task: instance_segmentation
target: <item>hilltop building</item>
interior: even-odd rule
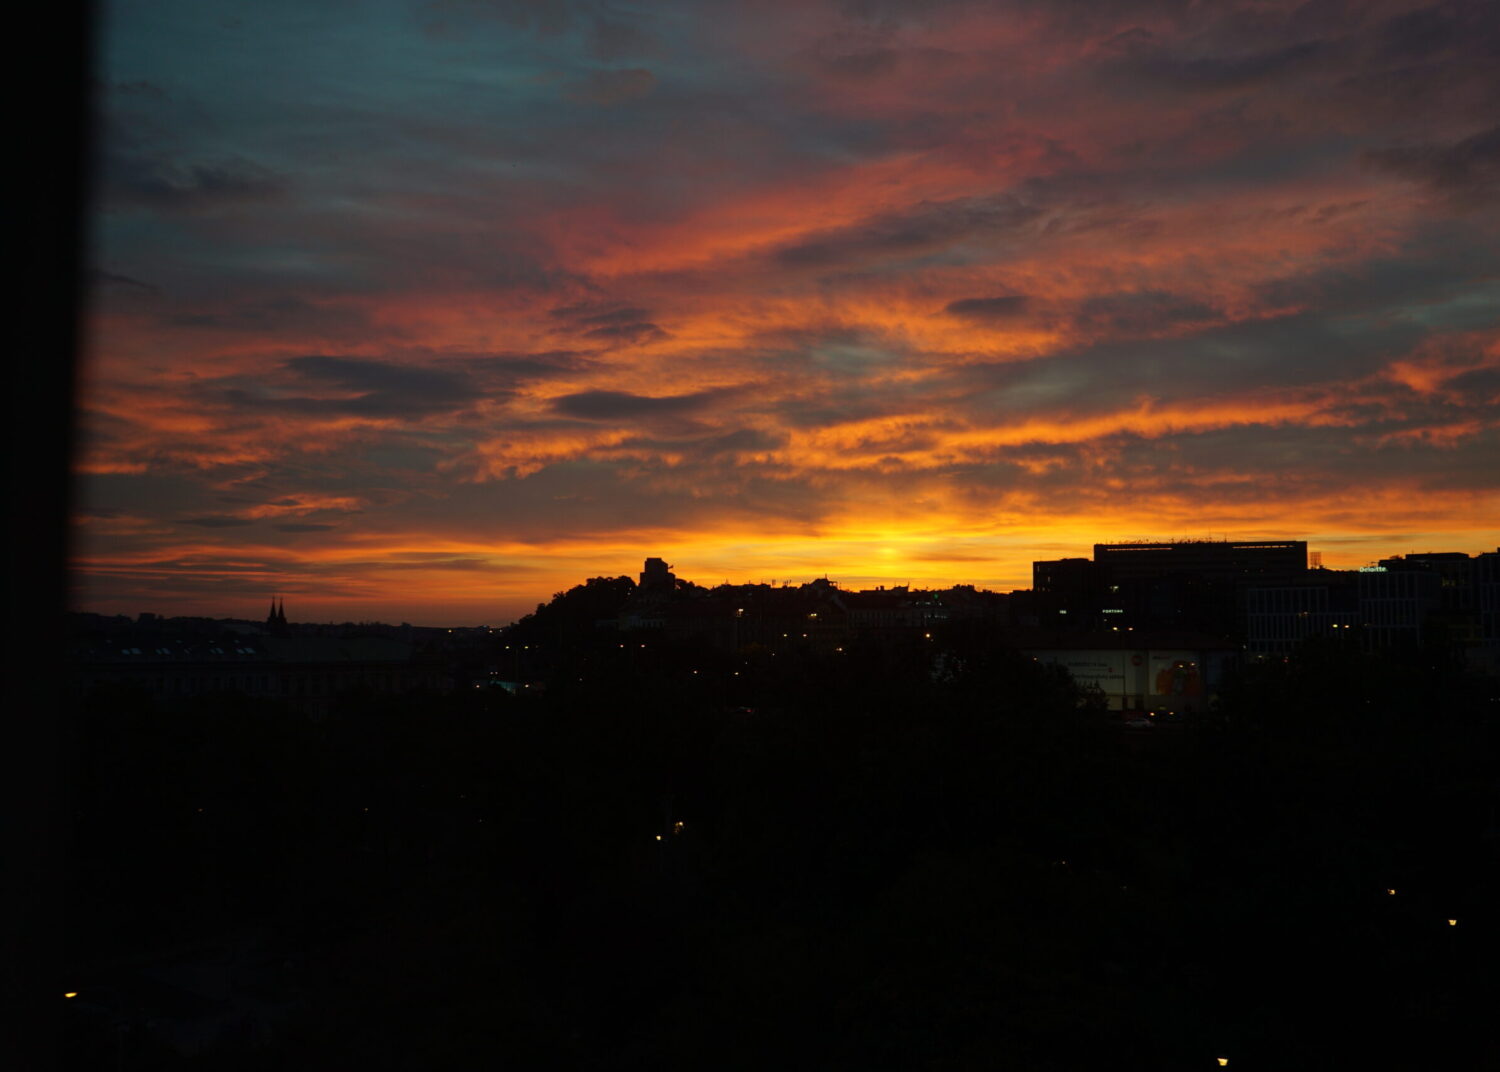
[[[650,557],[645,560],[643,570],[639,576],[638,588],[645,591],[672,591],[675,586],[676,578],[666,561],[658,557]]]

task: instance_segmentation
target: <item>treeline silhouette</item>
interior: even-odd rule
[[[1490,1035],[1497,802],[1494,687],[1421,654],[1376,660],[1336,646],[1310,647],[1289,662],[1246,669],[1212,714],[1180,727],[1132,733],[1057,670],[996,646],[982,628],[951,628],[923,641],[730,653],[593,630],[598,591],[501,641],[545,645],[546,692],[521,698],[487,687],[449,696],[347,696],[322,720],[229,696],[166,714],[125,693],[91,695],[78,722],[77,838],[70,961],[80,975],[208,936],[258,927],[270,934],[280,968],[263,986],[286,1010],[263,1035],[181,1054],[142,1027],[124,1041],[80,1011],[70,1025],[71,1067],[266,1069],[501,1067],[595,1069],[1190,1069],[1212,1067],[1295,1069],[1478,1067],[1498,1054]]]

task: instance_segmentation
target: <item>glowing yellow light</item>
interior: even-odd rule
[[[1455,919],[1449,919],[1447,923],[1451,926],[1456,926],[1457,920]]]
[[[1227,1066],[1229,1062],[1227,1057],[1218,1057],[1217,1061],[1220,1067]]]
[[[662,840],[662,835],[658,834],[659,835],[655,835],[655,840],[660,841]]]
[[[1386,891],[1388,895],[1395,895],[1397,891],[1393,888],[1388,888]]]
[[[78,996],[78,992],[66,992],[64,995],[65,999],[72,999]]]
[[[685,826],[685,823],[681,821],[676,821],[673,825],[673,834],[680,834],[683,830]]]

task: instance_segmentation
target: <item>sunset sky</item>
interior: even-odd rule
[[[1032,559],[1088,555],[1093,542],[1134,537],[1301,537],[1334,568],[1410,550],[1495,550],[1500,521],[1500,3],[1022,0],[982,3],[887,0],[257,0],[106,0],[96,76],[99,130],[86,350],[82,370],[74,606],[104,612],[262,616],[274,590],[294,620],[377,619],[435,625],[502,624],[588,576],[633,573],[653,554],[699,583],[770,580],[1029,587]]]

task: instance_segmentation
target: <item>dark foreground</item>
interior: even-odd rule
[[[731,658],[681,650],[644,659],[600,646],[552,669],[548,694],[519,700],[498,692],[377,702],[354,697],[318,721],[229,697],[174,712],[151,712],[129,694],[92,695],[76,724],[76,864],[68,913],[67,1067],[79,1069],[1161,1069],[1323,1069],[1500,1067],[1493,1017],[1496,941],[1497,785],[1494,687],[1422,658],[1372,660],[1331,649],[1244,676],[1213,716],[1159,732],[1130,732],[1031,661],[943,637],[949,656],[934,676],[931,649]]]

